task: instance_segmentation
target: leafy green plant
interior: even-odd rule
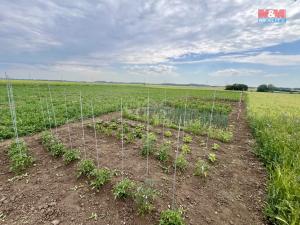
[[[109,124],[109,128],[112,130],[117,130],[118,129],[118,125],[117,122],[113,121],[110,121]]]
[[[33,164],[34,160],[29,154],[28,149],[24,141],[23,140],[19,140],[19,142],[16,141],[12,142],[12,143],[9,148],[10,166],[10,170],[15,173],[18,174],[22,173],[22,172]]]
[[[182,216],[182,211],[178,210],[173,210],[168,209],[168,210],[163,211],[160,216],[159,225],[185,225],[184,220]]]
[[[141,138],[143,137],[143,133],[145,128],[145,126],[141,124],[138,125],[134,128],[133,133],[135,137],[140,139]]]
[[[130,125],[127,123],[123,123],[123,131],[125,134],[130,132]],[[121,125],[120,126],[121,128]]]
[[[166,162],[168,160],[170,151],[171,151],[171,142],[167,141],[168,142],[165,142],[161,145],[156,154],[157,159],[161,161],[162,162]]]
[[[207,128],[208,127],[204,124],[202,124],[200,120],[196,120],[192,123],[188,123],[185,129],[184,130],[192,133],[197,135],[201,135],[204,134]]]
[[[109,127],[104,127],[102,131],[103,131],[104,134],[108,136],[112,136],[113,134],[113,130]]]
[[[186,144],[183,144],[182,148],[181,149],[182,154],[187,154],[191,152],[191,148]]]
[[[75,149],[67,149],[64,153],[63,158],[63,162],[64,160],[65,164],[70,164],[72,162],[76,160],[79,160],[80,158],[80,154],[79,150]]]
[[[109,169],[105,168],[100,168],[102,169],[94,169],[94,170],[91,175],[92,175],[93,178],[91,182],[92,189],[96,189],[98,190],[104,185],[110,181],[111,177],[111,171]]]
[[[165,137],[171,137],[172,136],[172,132],[170,131],[165,131],[164,134]]]
[[[209,153],[208,156],[208,160],[212,163],[214,163],[217,159],[215,154],[213,153]]]
[[[152,154],[154,152],[155,148],[156,138],[155,134],[154,134],[150,132],[147,136],[147,134],[143,136],[143,145],[141,151],[142,156],[146,156]]]
[[[134,181],[131,180],[127,178],[125,178],[119,182],[114,186],[113,193],[116,199],[117,198],[126,198],[132,196],[133,196],[134,189],[135,185]]]
[[[84,176],[91,177],[89,176],[93,175],[93,171],[97,168],[96,167],[93,161],[89,159],[84,159],[86,160],[83,160],[79,163],[78,168],[78,177]]]
[[[131,132],[127,133],[125,136],[124,134],[124,139],[125,143],[130,144],[128,143],[133,143],[135,138],[135,135],[132,133]]]
[[[53,136],[50,132],[46,131],[44,132],[43,132],[41,136],[42,140],[42,143],[48,150],[50,146],[53,139]]]
[[[42,136],[42,144],[45,146],[52,156],[57,157],[59,157],[63,155],[66,149],[65,148],[65,147],[60,140],[59,140],[49,132],[43,132],[41,138]]]
[[[216,139],[221,141],[222,142],[227,143],[231,141],[233,137],[233,133],[232,132],[228,130],[224,130],[220,129],[211,128],[209,129],[208,130],[208,134],[210,138]]]
[[[52,145],[51,143],[50,150],[50,154],[55,157],[60,157],[64,154],[65,150],[65,146],[58,140],[55,141],[55,143],[54,141]]]
[[[151,188],[152,187],[138,186],[134,194],[134,201],[136,202],[138,209],[139,214],[143,215],[148,213],[152,211],[154,208],[154,207],[153,203],[157,195],[157,191]]]
[[[194,173],[195,176],[200,176],[207,177],[208,169],[209,171],[209,166],[206,162],[202,160],[198,160],[196,163]]]
[[[220,145],[216,143],[214,143],[212,147],[213,150],[218,150],[220,146]]]
[[[192,141],[192,137],[189,135],[185,135],[183,138],[183,142],[186,143],[191,143]]]
[[[175,161],[176,169],[177,167],[180,171],[184,171],[187,167],[188,163],[186,159],[184,154],[180,153],[182,154],[179,154],[179,155]]]

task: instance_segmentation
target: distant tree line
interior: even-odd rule
[[[299,93],[300,88],[293,88],[276,87],[274,85],[270,84],[262,84],[257,87],[257,92],[284,92],[295,93]]]
[[[230,85],[226,85],[225,90],[231,90],[242,91],[246,91],[248,90],[248,86],[244,84],[238,84],[237,83]]]
[[[261,84],[263,85],[259,85],[257,88],[257,92],[273,92],[277,89],[276,88],[274,85],[270,84]]]

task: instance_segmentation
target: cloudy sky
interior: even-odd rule
[[[5,71],[12,78],[55,79],[97,81],[150,82],[197,83],[219,85],[240,82],[253,86],[263,83],[272,83],[278,86],[300,87],[300,1],[292,0],[179,0],[75,0],[0,0],[0,77],[4,77]],[[283,24],[260,24],[257,20],[257,9],[287,9],[287,22]]]

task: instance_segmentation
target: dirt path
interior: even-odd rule
[[[87,182],[76,178],[76,164],[65,166],[61,159],[53,159],[41,145],[39,135],[24,138],[36,160],[35,166],[28,170],[28,176],[12,181],[7,181],[14,176],[9,172],[9,163],[7,155],[7,149],[8,141],[0,143],[0,210],[6,217],[2,220],[0,215],[0,224],[30,224],[34,225],[49,224],[56,219],[63,225],[80,224],[118,225],[122,224],[137,225],[151,225],[158,224],[159,212],[167,208],[172,203],[172,171],[168,174],[164,173],[159,163],[154,157],[150,157],[150,174],[148,178],[152,180],[154,187],[161,192],[155,203],[156,209],[154,213],[144,217],[138,215],[134,204],[131,200],[123,201],[115,200],[112,194],[112,187],[121,177],[114,177],[111,182],[98,192],[92,191]],[[186,223],[192,225],[259,225],[266,224],[262,212],[265,193],[266,174],[262,165],[251,151],[254,143],[248,126],[245,119],[245,108],[244,105],[239,123],[236,122],[237,109],[231,114],[229,122],[235,126],[234,133],[234,140],[227,145],[214,140],[209,140],[209,146],[217,142],[221,147],[216,153],[218,160],[210,169],[208,177],[205,179],[193,176],[194,165],[198,158],[206,159],[209,151],[200,145],[207,138],[194,136],[191,145],[192,152],[188,157],[189,165],[187,170],[178,176],[176,198],[178,207],[184,207]],[[124,165],[127,176],[138,182],[143,182],[146,177],[145,159],[138,153],[142,142],[138,140],[136,144],[125,144],[125,158]],[[121,166],[121,158],[120,143],[116,138],[99,135],[98,139],[100,147],[100,165],[119,170]],[[80,123],[75,123],[71,125],[72,137],[72,145],[82,151],[82,132]],[[86,138],[86,149],[88,158],[96,159],[93,131],[87,128],[85,132]],[[69,145],[67,126],[58,127],[58,135],[65,145]],[[169,139],[174,142],[173,149],[177,148],[175,136],[176,131],[172,130],[174,135]],[[110,118],[119,114],[113,114],[100,117],[104,119]],[[90,218],[93,212],[98,216],[97,220]]]

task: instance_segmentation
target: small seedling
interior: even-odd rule
[[[218,150],[220,146],[220,145],[216,143],[214,143],[212,147],[213,150]]]
[[[165,131],[164,134],[165,137],[171,137],[172,136],[172,132],[170,131]]]
[[[92,173],[93,180],[91,182],[92,189],[96,189],[98,190],[104,185],[110,181],[111,177],[111,171],[109,169],[105,168],[100,168],[102,169],[95,169]]]
[[[163,143],[160,147],[156,154],[157,159],[161,161],[161,162],[165,162],[167,161],[169,157],[169,153],[171,150],[171,144],[168,140],[167,142]]]
[[[188,163],[186,159],[185,158],[184,154],[180,154],[175,161],[175,164],[177,168],[181,171],[184,171],[187,167]]]
[[[98,217],[97,213],[92,212],[91,216],[88,218],[91,220],[93,220],[97,221]]]
[[[149,187],[142,186],[138,186],[134,194],[134,199],[137,205],[139,214],[143,215],[148,213],[152,211],[154,208],[154,207],[153,203],[157,195],[157,192],[153,189]]]
[[[186,143],[191,143],[192,141],[192,137],[189,135],[185,135],[183,138],[183,142]]]
[[[182,154],[187,154],[191,152],[191,148],[186,144],[183,144],[182,149],[181,147]]]
[[[126,179],[122,180],[115,185],[113,191],[113,195],[114,193],[115,198],[126,198],[132,196],[133,196],[133,190],[135,186],[135,183],[129,179],[128,178],[124,178]]]
[[[213,153],[209,153],[208,158],[211,163],[214,163],[217,159],[215,154]]]
[[[172,210],[168,209],[168,210],[161,212],[159,223],[159,225],[185,225],[184,220],[182,217],[182,211],[178,210]]]
[[[63,160],[65,163],[67,165],[76,160],[79,160],[80,158],[80,152],[76,149],[67,149],[64,154],[63,156]]]
[[[4,222],[6,217],[6,215],[2,212],[0,212],[0,221]]]
[[[79,163],[78,170],[78,177],[85,176],[90,177],[95,169],[96,167],[93,161],[89,159],[85,159],[87,160],[83,160]]]
[[[198,160],[196,163],[194,174],[194,176],[200,176],[207,177],[207,175],[209,168],[208,164],[204,161],[202,160]]]

